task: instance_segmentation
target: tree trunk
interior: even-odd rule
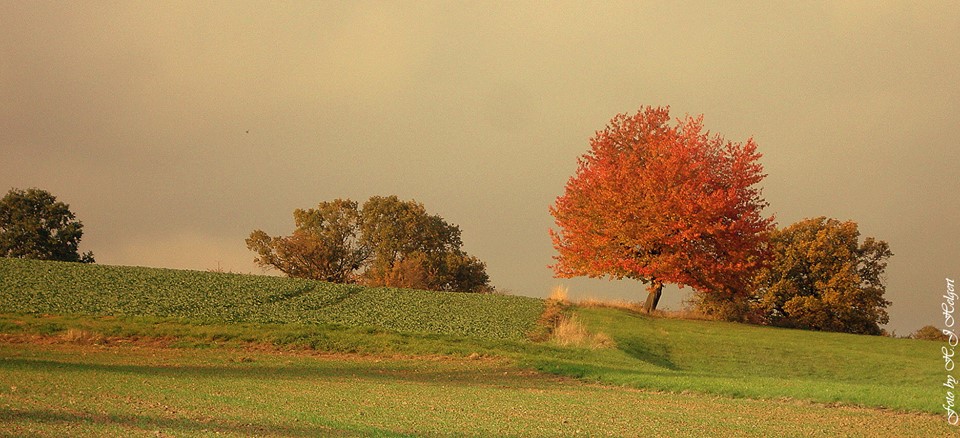
[[[652,280],[650,284],[647,288],[648,296],[643,307],[644,312],[649,314],[656,309],[662,293],[663,285],[662,281]]]

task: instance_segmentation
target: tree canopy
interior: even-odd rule
[[[698,290],[724,293],[745,288],[750,272],[761,259],[765,233],[772,227],[773,217],[763,218],[762,211],[766,204],[757,185],[764,177],[754,141],[750,138],[744,143],[733,143],[703,130],[703,117],[687,117],[670,126],[669,108],[646,107],[633,116],[619,114],[591,139],[589,151],[580,158],[576,174],[568,181],[564,193],[550,209],[559,230],[549,230],[558,255],[552,269],[561,277],[584,276],[635,279],[649,284],[645,310],[656,309],[664,283],[688,285]]]
[[[83,232],[83,225],[70,210],[68,204],[58,201],[55,196],[44,190],[33,188],[27,190],[11,189],[0,201],[0,256],[5,257],[91,263],[95,261],[92,251],[80,255],[78,248]]]
[[[350,283],[356,281],[355,272],[367,262],[371,251],[360,239],[359,233],[361,222],[361,216],[356,202],[338,199],[330,202],[320,202],[316,209],[296,209],[293,214],[296,228],[292,235],[284,237],[271,237],[261,230],[255,230],[246,241],[248,248],[259,253],[255,261],[262,266],[271,266],[292,277],[307,278],[339,283]]]
[[[261,230],[255,230],[246,241],[249,248],[259,254],[255,260],[258,264],[275,268],[291,276],[336,282],[449,291],[480,292],[490,288],[484,262],[463,252],[460,227],[448,223],[439,216],[428,214],[424,206],[416,201],[402,201],[395,196],[385,197],[376,196],[369,199],[361,209],[355,201],[337,199],[331,202],[321,202],[316,209],[294,211],[296,228],[291,236],[271,237]]]
[[[752,299],[754,309],[763,323],[774,325],[807,329],[877,335],[881,334],[880,325],[888,322],[889,318],[885,308],[891,304],[883,298],[885,292],[884,273],[888,260],[893,254],[886,242],[870,237],[861,240],[857,222],[818,217],[804,220],[772,233],[770,241],[771,257],[768,265],[757,271]]]

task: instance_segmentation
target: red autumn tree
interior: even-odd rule
[[[773,226],[773,218],[761,216],[766,204],[757,185],[764,177],[754,141],[750,138],[744,143],[733,143],[703,130],[702,116],[685,118],[670,127],[669,108],[646,107],[633,116],[619,114],[591,140],[591,149],[580,158],[577,172],[567,183],[565,192],[550,209],[560,230],[549,230],[558,254],[552,267],[558,277],[584,276],[635,279],[647,284],[648,297],[643,308],[648,312],[656,309],[664,283],[692,286],[695,290],[721,294],[737,294],[745,288],[751,270],[761,261],[765,236]]]

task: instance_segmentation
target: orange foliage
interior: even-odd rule
[[[740,290],[745,286],[749,272],[761,261],[765,233],[772,228],[773,218],[761,216],[766,204],[757,185],[764,177],[754,141],[750,138],[744,143],[733,143],[703,130],[702,117],[680,119],[674,127],[669,125],[669,109],[647,107],[633,116],[618,114],[606,128],[591,139],[591,149],[580,158],[577,172],[567,183],[565,192],[550,209],[559,229],[549,231],[558,254],[552,267],[558,277],[588,276],[592,277],[629,278],[651,283],[651,290],[659,291],[664,283],[687,285],[701,291],[723,291]]]

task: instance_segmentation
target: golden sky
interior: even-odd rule
[[[618,112],[634,112],[642,105],[670,105],[674,116],[704,114],[706,127],[736,142],[755,137],[766,167],[765,196],[781,225],[821,215],[858,221],[862,234],[888,241],[895,254],[887,271],[892,329],[904,335],[923,325],[939,323],[944,277],[960,278],[960,140],[960,9],[954,1],[852,2],[433,2],[47,2],[0,0],[0,189],[42,187],[69,204],[86,226],[81,251],[93,250],[99,263],[260,273],[242,240],[256,227],[275,235],[292,232],[292,210],[345,196],[361,202],[377,194],[413,199],[462,228],[466,251],[486,261],[494,285],[517,294],[543,297],[554,284],[567,283],[574,297],[641,299],[644,287],[636,282],[552,279],[548,205],[561,193],[590,137]],[[662,304],[676,309],[689,290],[669,289]]]

